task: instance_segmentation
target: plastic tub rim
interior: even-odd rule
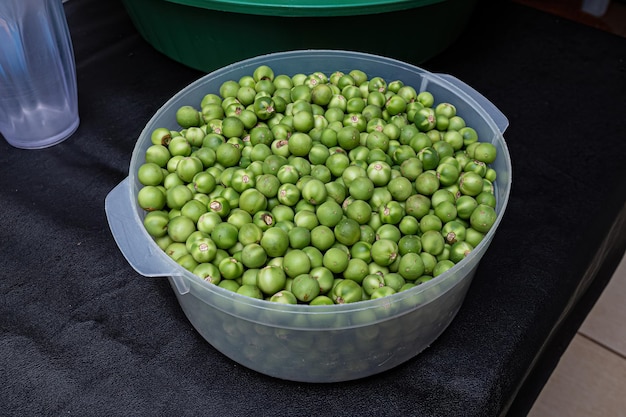
[[[460,270],[468,266],[471,260],[478,256],[482,256],[491,242],[505,213],[511,191],[512,179],[509,171],[509,180],[506,186],[505,198],[498,202],[499,207],[497,216],[493,226],[485,235],[483,239],[470,253],[467,257],[442,274],[413,288],[374,300],[364,300],[353,303],[315,306],[304,304],[280,304],[262,299],[257,299],[236,293],[207,282],[179,265],[157,246],[156,242],[143,230],[152,250],[161,252],[160,257],[170,268],[160,276],[174,278],[178,277],[201,284],[204,289],[223,298],[235,300],[254,308],[276,311],[282,314],[303,313],[323,313],[334,314],[376,308],[382,308],[400,302],[409,297],[414,297],[436,285],[441,285],[457,277]],[[384,59],[387,64],[394,64],[411,69],[436,79],[454,92],[475,103],[472,99],[455,85],[433,73],[408,63],[379,55],[360,52],[325,49],[304,49],[265,54],[233,63],[204,75],[187,85],[164,103],[151,118],[141,132],[139,138],[145,137],[149,133],[148,128],[169,106],[199,86],[207,78],[214,77],[256,63],[260,64],[263,60],[275,57],[286,58],[312,54],[351,55],[376,61]],[[511,168],[511,161],[507,146],[503,136],[489,115],[485,113],[497,136],[504,144],[505,155],[498,155],[505,158],[505,164]],[[136,172],[130,171],[129,178],[128,196],[134,208],[136,205],[135,199]],[[138,139],[131,154],[131,162],[144,155],[140,154],[142,143]],[[132,213],[134,219],[142,225],[143,222],[136,209]],[[416,304],[414,308],[419,308],[422,304]],[[171,271],[181,272],[175,275]]]
[[[442,3],[447,0],[314,0],[281,0],[270,2],[261,2],[253,0],[164,0],[168,2],[193,7],[223,12],[228,12],[251,15],[262,15],[284,17],[326,17],[341,16],[364,15],[384,13],[407,10]]]

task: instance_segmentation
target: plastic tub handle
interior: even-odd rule
[[[162,253],[158,253],[151,245],[146,244],[146,236],[141,224],[133,216],[134,209],[129,198],[130,190],[130,184],[128,176],[108,193],[105,199],[105,210],[112,234],[120,250],[128,262],[139,274],[150,277],[159,277],[168,276],[172,277],[181,276],[180,272],[163,262]]]
[[[508,128],[509,122],[506,116],[491,102],[480,93],[459,79],[449,74],[436,74],[440,77],[444,79],[448,82],[454,85],[468,95],[481,107],[488,113],[502,134]]]

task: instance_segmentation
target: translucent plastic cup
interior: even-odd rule
[[[33,149],[49,147],[66,139],[75,132],[79,124],[78,104],[75,66],[72,43],[63,7],[62,0],[0,0],[0,132],[9,144],[18,148]]]

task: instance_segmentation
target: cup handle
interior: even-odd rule
[[[133,216],[134,210],[130,197],[130,184],[128,176],[108,193],[105,199],[105,211],[112,234],[120,250],[128,262],[139,274],[149,277],[171,277],[174,281],[177,288],[181,294],[188,292],[189,286],[183,278],[182,274],[171,265],[164,261],[162,250],[154,245],[145,244],[150,238],[140,222]]]
[[[459,79],[449,74],[436,74],[441,78],[454,85],[468,95],[481,107],[488,113],[502,134],[508,128],[509,122],[507,118],[496,106],[480,93]]]

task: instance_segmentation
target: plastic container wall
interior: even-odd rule
[[[439,76],[397,60],[361,53],[325,50],[308,50],[266,55],[227,66],[196,81],[169,100],[147,124],[134,149],[128,178],[107,196],[107,213],[114,237],[130,264],[143,276],[168,276],[179,302],[190,321],[203,337],[217,349],[238,363],[265,374],[285,379],[308,382],[333,382],[361,378],[390,369],[412,358],[432,343],[446,328],[458,312],[481,259],[492,240],[506,208],[511,186],[511,161],[502,133],[508,125],[507,119],[496,107],[474,90],[450,75]],[[465,259],[443,274],[410,290],[380,299],[342,305],[324,306],[284,305],[245,297],[205,282],[176,264],[152,240],[143,227],[142,220],[145,213],[136,203],[136,196],[141,186],[136,177],[137,169],[144,161],[145,150],[151,145],[150,134],[157,127],[177,128],[175,111],[182,105],[197,105],[206,94],[217,92],[224,81],[250,74],[260,64],[272,66],[276,74],[287,74],[362,70],[370,77],[380,76],[387,80],[398,79],[420,91],[427,90],[433,94],[437,103],[446,101],[455,105],[460,116],[477,131],[480,140],[494,143],[499,155],[492,167],[496,170],[497,221],[483,240]]]

